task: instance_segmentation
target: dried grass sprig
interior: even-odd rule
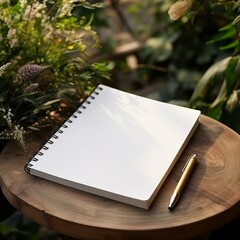
[[[178,1],[172,5],[171,6],[168,12],[169,15],[171,19],[175,21],[179,19],[185,14],[186,14],[188,10],[189,10],[192,5],[194,1],[195,0],[180,0]]]
[[[16,75],[16,78],[14,82],[17,83],[29,82],[34,80],[38,78],[39,75],[45,71],[45,70],[50,68],[50,66],[43,66],[36,64],[28,64],[30,63],[23,65],[18,71]]]
[[[12,63],[10,62],[8,63],[7,63],[1,66],[0,69],[0,78],[6,70],[6,68],[7,70],[9,66],[10,67]]]

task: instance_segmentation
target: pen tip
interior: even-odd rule
[[[168,206],[168,208],[170,211],[174,208],[172,206]]]

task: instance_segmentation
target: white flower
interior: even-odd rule
[[[14,116],[11,111],[11,109],[6,110],[5,108],[0,108],[0,113],[2,113],[2,117],[7,123],[7,128],[0,132],[0,139],[14,139],[18,141],[22,146],[25,150],[26,148],[26,147],[24,139],[24,135],[25,131],[23,127],[18,124],[14,124],[12,121],[13,116]]]
[[[20,5],[22,9],[26,6],[27,2],[27,0],[20,0]]]
[[[18,45],[18,39],[15,38],[11,40],[10,43],[11,48],[19,46]]]
[[[45,3],[39,3],[38,1],[34,1],[32,4],[27,6],[23,15],[23,18],[26,20],[34,20],[35,18],[39,18],[43,17],[43,16],[45,13],[46,8],[47,8]]]
[[[5,71],[5,70],[13,63],[9,62],[1,66],[0,67],[0,76],[2,76],[2,75]],[[6,109],[0,108],[0,111],[2,111]]]
[[[8,31],[7,38],[8,38],[10,42],[10,45],[13,49],[13,47],[17,47],[18,45],[17,33],[16,29],[11,29]]]
[[[0,107],[0,111],[2,112],[1,116],[2,114],[2,120],[3,118],[6,122],[8,126],[8,127],[12,127],[12,119],[13,115],[11,111],[11,109],[5,110],[7,109],[1,108]]]
[[[0,108],[0,112],[1,110],[4,114],[6,111],[6,109],[4,108]]]
[[[76,0],[63,0],[62,5],[62,6],[63,7],[59,8],[57,16],[58,15],[59,17],[70,16],[74,5],[74,3],[78,3],[82,1]]]
[[[11,39],[16,36],[17,31],[15,30],[17,29],[11,29],[8,31],[7,38],[10,39]]]

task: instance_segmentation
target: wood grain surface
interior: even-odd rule
[[[29,175],[24,170],[24,165],[46,140],[43,136],[28,136],[28,154],[24,153],[20,147],[13,141],[8,144],[0,156],[0,185],[5,196],[11,204],[34,221],[62,234],[76,238],[89,239],[161,239],[185,239],[208,233],[224,225],[240,215],[240,136],[222,124],[201,114],[200,123],[198,128],[152,204],[149,210],[142,209],[80,191]],[[181,175],[181,171],[188,157],[193,153],[198,153],[198,163],[192,174],[180,200],[172,212],[168,210],[168,204],[172,193]],[[79,157],[81,157],[81,152],[79,147]]]

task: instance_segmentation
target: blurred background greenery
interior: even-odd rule
[[[125,31],[117,37],[126,41],[138,43],[133,45],[132,52],[127,51],[125,56],[120,55],[115,61],[115,67],[113,75],[118,87],[135,91],[140,94],[164,101],[171,101],[178,104],[200,109],[203,113],[228,125],[236,131],[240,133],[239,90],[239,19],[239,1],[194,1],[190,0],[174,1],[169,0],[161,1],[152,0],[147,2],[129,1],[111,1],[112,7],[121,19],[120,25]],[[104,42],[105,48],[110,47],[110,53],[119,46],[116,40],[116,31]]]
[[[239,76],[240,72],[239,43],[240,1],[192,0],[151,0],[147,1],[127,0],[84,1],[76,0],[72,1],[2,0],[0,6],[0,139],[16,139],[24,145],[24,132],[35,131],[55,124],[59,125],[100,82],[136,94],[163,101],[199,109],[205,114],[226,124],[236,132],[240,133],[240,83]],[[59,235],[42,227],[23,216],[17,211],[0,224],[0,239],[58,239]],[[230,230],[239,237],[233,229]]]

